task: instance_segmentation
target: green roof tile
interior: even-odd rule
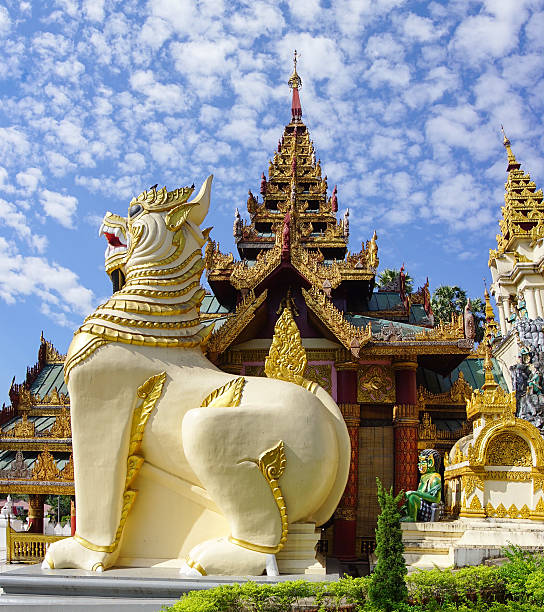
[[[417,380],[418,386],[421,385],[431,392],[435,394],[447,392],[459,376],[459,372],[463,372],[466,381],[473,389],[480,388],[484,384],[485,378],[483,367],[484,359],[466,359],[456,368],[452,371],[450,375],[445,377],[425,368],[419,368],[417,374]],[[496,382],[507,391],[507,385],[502,374],[502,372],[495,359],[493,359],[493,374]]]
[[[30,391],[33,395],[43,398],[56,388],[59,393],[64,394],[68,394],[68,391],[64,381],[63,364],[47,364],[42,369],[34,382],[31,386]]]

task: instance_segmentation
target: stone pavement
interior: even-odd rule
[[[157,612],[164,606],[173,604],[183,593],[193,590],[207,589],[235,582],[244,582],[250,579],[255,582],[267,584],[290,580],[304,579],[312,581],[333,580],[338,579],[338,574],[319,575],[294,575],[247,577],[208,576],[200,578],[180,578],[176,568],[113,568],[101,574],[79,570],[42,570],[40,565],[27,565],[25,566],[8,566],[7,571],[0,574],[0,585],[4,591],[0,597],[0,606],[10,611],[37,610],[49,610],[57,612],[71,612],[90,611],[100,608],[100,612],[132,610],[140,612]]]

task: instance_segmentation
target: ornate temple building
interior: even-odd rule
[[[378,237],[372,229],[357,251],[349,252],[349,210],[338,219],[340,192],[336,185],[332,189],[303,119],[299,92],[302,82],[295,68],[288,82],[292,91],[291,116],[266,171],[261,174],[259,195],[249,192],[247,203],[248,224],[236,208],[233,235],[239,257],[221,250],[219,245],[210,238],[204,253],[208,282],[212,292],[205,296],[200,310],[203,322],[215,321],[215,329],[207,345],[208,357],[221,369],[235,374],[263,376],[276,322],[286,303],[291,306],[308,360],[304,377],[320,384],[339,404],[351,438],[351,464],[347,488],[333,517],[323,529],[321,551],[348,560],[363,557],[372,549],[377,515],[376,476],[397,491],[417,489],[418,449],[435,448],[444,453],[472,429],[466,421],[466,401],[485,381],[484,352],[474,352],[474,326],[470,324],[471,313],[453,318],[450,323],[434,325],[428,282],[412,295],[406,290],[403,271],[397,282],[377,289]],[[11,406],[3,410],[0,423],[0,493],[30,493],[33,529],[40,531],[39,516],[45,493],[73,495],[69,406],[62,375],[62,357],[42,338],[37,366],[30,370],[24,383],[11,385]],[[493,373],[499,384],[504,384],[501,371],[495,365]]]
[[[63,367],[65,356],[60,354],[42,335],[39,346],[37,363],[28,369],[25,381],[17,385],[13,380],[9,393],[11,405],[0,410],[0,495],[29,495],[28,532],[36,535],[34,543],[40,550],[44,550],[45,537],[38,537],[43,531],[44,503],[48,495],[74,496],[74,472],[71,451],[72,447],[69,400],[64,382]],[[23,551],[19,560],[35,561],[34,555]]]
[[[359,251],[349,253],[349,211],[338,220],[339,192],[336,185],[330,192],[326,176],[303,118],[299,92],[302,83],[296,68],[288,82],[292,90],[291,120],[286,126],[265,174],[261,175],[259,196],[249,192],[247,206],[250,222],[246,224],[236,208],[233,232],[240,260],[210,239],[204,252],[208,279],[213,294],[206,297],[201,310],[203,318],[217,321],[208,346],[208,356],[223,370],[242,375],[262,376],[276,321],[286,302],[290,301],[308,358],[305,377],[319,383],[336,399],[346,420],[352,443],[351,469],[347,488],[323,540],[328,553],[343,558],[356,558],[365,553],[373,540],[378,507],[376,501],[376,477],[397,490],[416,489],[418,448],[436,447],[445,452],[465,431],[465,404],[473,389],[483,384],[482,355],[466,360],[473,348],[473,337],[462,316],[445,325],[433,326],[428,283],[412,296],[405,291],[403,273],[396,284],[374,290],[379,258],[376,232],[371,232]]]

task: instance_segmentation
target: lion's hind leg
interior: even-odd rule
[[[266,441],[269,434],[253,435],[250,427],[246,427],[240,422],[241,408],[201,408],[188,411],[183,420],[183,443],[186,456],[196,474],[229,523],[232,533],[227,537],[206,541],[193,548],[189,556],[188,565],[203,574],[260,575],[273,555],[281,549],[287,533],[287,515],[279,482],[285,463],[282,442],[277,440],[275,444]],[[253,411],[249,411],[250,419],[242,419],[246,424],[258,422]]]

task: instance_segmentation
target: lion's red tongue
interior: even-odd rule
[[[126,246],[119,239],[116,235],[112,233],[104,232],[104,234],[109,244],[110,245],[114,247]]]

